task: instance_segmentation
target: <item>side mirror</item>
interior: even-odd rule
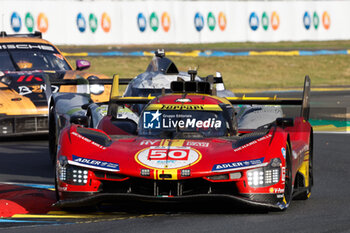
[[[294,119],[292,118],[277,118],[276,121],[276,125],[283,128],[287,127],[291,127],[294,126]]]
[[[80,70],[79,71],[87,69],[91,66],[91,63],[89,61],[85,60],[76,60],[76,70]]]
[[[88,127],[88,117],[86,116],[72,116],[70,119],[70,123],[72,124],[76,124],[84,126],[84,127]]]

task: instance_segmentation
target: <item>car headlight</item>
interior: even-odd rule
[[[68,165],[67,158],[66,156],[60,156],[59,162],[57,166],[58,166],[58,172],[57,174],[60,180],[66,183],[76,185],[83,185],[87,184],[89,175],[89,171],[85,168],[74,166]]]
[[[90,93],[94,94],[95,95],[99,95],[103,93],[105,89],[104,85],[96,84],[92,84],[94,85],[90,85]],[[89,79],[87,80],[94,80],[99,79],[99,78],[95,76],[91,76],[87,78]]]
[[[263,187],[270,186],[279,182],[280,178],[281,170],[280,166],[282,161],[278,158],[273,158],[268,165],[262,168],[253,169],[248,171],[247,170],[247,175],[248,185],[251,187]]]

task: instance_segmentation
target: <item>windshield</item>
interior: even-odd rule
[[[224,119],[222,111],[199,111],[159,110],[147,110],[148,108],[141,114],[139,126],[139,135],[146,136],[175,137],[179,134],[186,135],[206,137],[214,137],[227,136],[229,129],[229,123]]]
[[[17,43],[15,44],[0,44],[0,70],[5,71],[15,71],[38,70],[52,70],[57,71],[72,70],[68,64],[60,53],[52,46],[44,44],[23,44]]]

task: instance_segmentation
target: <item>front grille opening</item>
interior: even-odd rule
[[[177,181],[167,180],[166,181],[160,180],[155,180],[135,178],[131,178],[123,181],[113,181],[101,180],[100,191],[104,193],[128,193],[152,196],[184,196],[200,194],[219,194],[238,195],[239,193],[235,182],[212,182],[205,180],[201,178]]]

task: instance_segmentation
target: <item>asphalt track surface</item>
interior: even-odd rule
[[[112,208],[108,208],[103,212],[64,212],[60,211],[50,212],[46,215],[26,215],[3,219],[0,219],[0,232],[137,232],[275,232],[350,232],[350,187],[349,182],[350,168],[350,134],[342,133],[314,133],[314,172],[315,182],[310,199],[306,201],[292,201],[291,206],[285,211],[267,212],[244,208],[237,208],[230,203],[217,202],[186,205],[148,205],[137,203],[128,203]],[[32,138],[9,139],[0,141],[0,182],[33,183],[53,185],[53,172],[49,162],[47,136]],[[346,93],[335,95],[328,94],[328,99],[321,95],[313,99],[314,103],[320,102],[323,109],[337,102],[343,108],[347,106],[350,94]]]

